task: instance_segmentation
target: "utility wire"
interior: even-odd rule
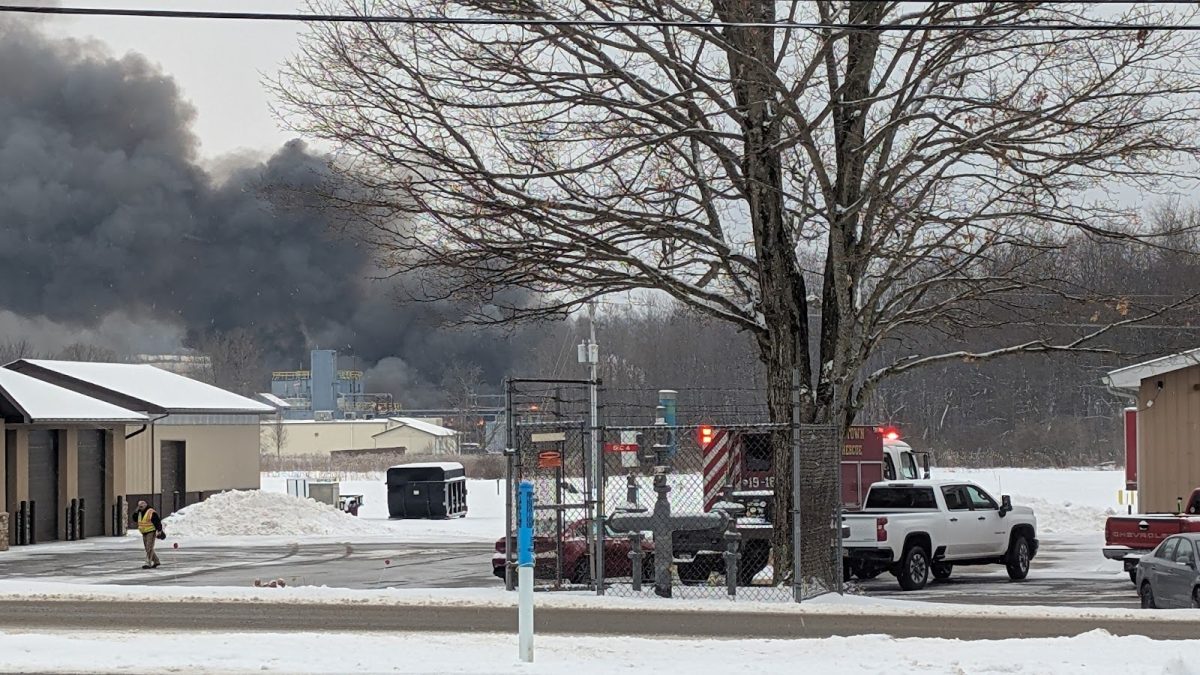
[[[640,20],[554,19],[490,17],[405,16],[190,10],[171,10],[45,6],[0,5],[0,14],[26,14],[104,17],[128,17],[178,19],[198,19],[316,23],[396,24],[440,26],[494,26],[604,28],[758,28],[812,30],[841,30],[879,33],[888,32],[950,31],[977,32],[1012,31],[1098,32],[1107,31],[1131,32],[1148,31],[1199,31],[1200,24],[1121,24],[1053,22],[1049,23],[983,24],[945,22],[924,24],[902,23],[868,25],[840,22],[744,22],[656,19]]]

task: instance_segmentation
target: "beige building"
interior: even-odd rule
[[[1200,348],[1113,371],[1103,379],[1109,387],[1136,400],[1137,491],[1139,509],[1148,512],[1176,512],[1179,497],[1186,501],[1193,488],[1200,487]]]
[[[275,412],[273,407],[150,365],[20,360],[5,368],[145,416],[146,422],[122,426],[120,442],[124,444],[123,472],[124,485],[120,491],[131,504],[143,498],[155,505],[163,516],[216,492],[232,489],[254,489],[260,486],[260,418]]]
[[[288,456],[328,456],[332,452],[344,450],[397,450],[409,455],[432,455],[453,454],[457,452],[457,432],[441,426],[433,421],[413,418],[392,417],[367,420],[314,421],[310,420],[280,420],[264,423],[261,432],[261,446],[264,452]]]
[[[128,423],[147,423],[149,417],[13,371],[0,368],[0,549],[15,545],[107,535],[122,534],[123,498],[125,491],[125,428]]]

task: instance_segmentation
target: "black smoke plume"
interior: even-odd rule
[[[377,379],[410,405],[433,404],[442,370],[455,362],[468,361],[483,367],[485,380],[496,382],[504,375],[514,347],[488,336],[438,328],[456,309],[446,304],[398,304],[392,284],[375,283],[370,251],[339,232],[335,214],[317,207],[302,196],[329,178],[326,158],[310,152],[301,141],[289,142],[261,163],[246,163],[217,176],[201,167],[191,126],[195,114],[172,78],[138,55],[115,57],[88,43],[51,38],[24,23],[0,22],[0,274],[0,339],[32,339],[47,352],[75,335],[112,337],[116,324],[129,330],[109,348],[161,350],[165,341],[196,347],[210,334],[242,328],[254,335],[272,368],[306,366],[308,349],[320,346],[354,354],[367,369],[389,356]]]

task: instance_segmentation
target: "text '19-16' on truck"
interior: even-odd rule
[[[738,514],[737,529],[742,544],[737,583],[747,584],[766,567],[770,559],[771,533],[774,521],[773,500],[775,488],[770,433],[755,431],[704,426],[700,430],[699,442],[703,452],[704,512],[724,510],[732,503]],[[854,426],[849,428],[843,442],[840,462],[842,511],[855,511],[862,508],[870,484],[886,480],[917,480],[929,477],[929,454],[915,451],[901,439],[896,427]],[[675,531],[673,556],[683,583],[705,583],[711,573],[724,574],[724,533],[716,530]]]
[[[1014,507],[1009,496],[1003,496],[999,502],[981,487],[971,482],[950,480],[921,480],[917,481],[886,481],[870,485],[863,510],[843,515],[844,570],[863,578],[871,578],[885,571],[895,575],[902,590],[919,590],[927,584],[930,576],[939,580],[948,579],[956,565],[1004,564],[1012,581],[1020,581],[1027,577],[1030,564],[1038,549],[1035,514],[1029,507]]]

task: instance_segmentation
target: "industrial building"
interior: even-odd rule
[[[1127,464],[1127,481],[1131,489],[1136,489],[1139,510],[1151,512],[1176,512],[1180,498],[1186,499],[1192,490],[1200,485],[1200,348],[1108,372],[1103,381],[1113,390],[1129,397],[1135,403],[1127,415]]]
[[[0,551],[12,545],[122,533],[120,504],[125,493],[125,439],[127,424],[146,425],[150,417],[43,381],[15,371],[0,368],[0,507]]]
[[[117,431],[111,443],[113,460],[102,469],[113,484],[107,490],[123,498],[126,504],[143,498],[155,505],[163,515],[222,490],[259,488],[260,467],[260,417],[275,414],[275,408],[192,379],[144,364],[93,363],[23,359],[7,365],[6,369],[138,415],[138,421],[103,428]]]
[[[366,420],[283,420],[274,424],[264,424],[262,430],[262,445],[265,451],[284,456],[329,456],[333,452],[364,450],[390,451],[395,454],[420,455],[442,455],[458,453],[458,433],[440,425],[441,421],[400,417],[391,417]]]
[[[338,368],[338,353],[333,350],[315,350],[310,353],[310,370],[280,371],[272,372],[271,394],[287,403],[288,407],[282,414],[287,419],[327,420],[340,419],[364,419],[388,414],[397,411],[390,394],[374,394],[364,392],[363,373],[357,370],[343,370]]]

